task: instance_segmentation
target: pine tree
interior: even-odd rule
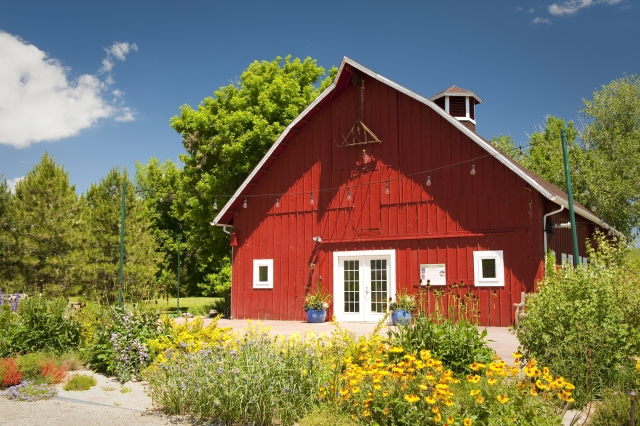
[[[140,299],[152,290],[158,265],[163,260],[158,251],[155,239],[149,227],[150,221],[143,202],[138,196],[126,170],[121,173],[118,168],[114,168],[97,184],[92,184],[82,200],[82,212],[84,259],[83,283],[89,296],[110,302],[114,300],[118,286],[122,186],[123,181],[126,187],[125,206],[125,230],[124,291],[126,296],[133,299]]]
[[[9,214],[12,223],[11,227],[14,234],[17,253],[14,259],[17,272],[26,291],[60,295],[66,293],[72,283],[73,269],[72,253],[75,247],[77,236],[74,218],[77,206],[77,197],[74,186],[70,186],[68,174],[62,166],[56,164],[54,159],[45,153],[41,160],[16,186]]]
[[[15,274],[15,244],[14,235],[12,231],[12,221],[10,216],[10,212],[12,197],[5,180],[0,174],[0,290],[14,290],[10,284]]]

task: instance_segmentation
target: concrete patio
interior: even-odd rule
[[[486,339],[488,346],[494,349],[499,356],[509,363],[512,361],[512,353],[517,350],[519,343],[515,335],[511,334],[508,328],[504,327],[486,327],[487,335]],[[333,332],[335,328],[331,322],[319,323],[312,323],[297,321],[287,321],[261,320],[260,322],[263,326],[270,327],[273,334],[288,335],[296,332],[302,334],[309,331],[322,332],[329,334]],[[372,333],[377,324],[372,323],[340,322],[340,327],[354,333],[357,336],[364,336]],[[220,327],[231,327],[235,330],[241,330],[247,326],[247,320],[229,319],[220,319],[218,323]],[[385,325],[379,334],[386,335],[387,329],[396,329],[391,325]],[[206,318],[204,320],[205,326],[211,323],[212,319]],[[184,323],[185,318],[177,318],[176,323]],[[482,331],[485,327],[478,327]],[[192,318],[187,321],[193,321]]]

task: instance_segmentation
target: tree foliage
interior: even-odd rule
[[[224,256],[229,254],[228,238],[220,229],[209,225],[217,213],[213,206],[215,198],[221,207],[235,191],[289,123],[329,84],[336,72],[332,70],[331,75],[323,80],[324,70],[311,57],[304,60],[278,57],[272,61],[254,61],[240,76],[237,82],[221,88],[214,92],[214,96],[205,98],[196,109],[186,105],[182,106],[180,114],[171,119],[170,124],[183,138],[183,144],[187,152],[180,157],[184,164],[181,186],[173,212],[182,225],[183,241],[186,241],[185,262],[192,266],[187,272],[187,288],[190,293],[200,292],[196,284],[208,282],[210,276],[220,270]]]
[[[62,294],[67,290],[72,280],[74,265],[71,255],[77,243],[76,210],[77,198],[74,187],[69,184],[68,174],[62,166],[56,164],[54,159],[45,153],[40,162],[16,185],[15,194],[10,205],[11,231],[14,236],[14,248],[11,255],[21,282],[28,292],[44,292]]]
[[[128,295],[140,297],[154,290],[157,267],[163,258],[157,250],[156,240],[149,227],[148,214],[144,202],[137,196],[134,184],[129,179],[127,171],[120,172],[119,168],[114,168],[98,183],[91,186],[81,201],[82,209],[83,245],[82,263],[84,267],[82,279],[86,292],[93,296],[113,300],[118,283],[117,279],[119,271],[122,182],[126,185],[125,202],[125,256],[124,263],[125,291]]]
[[[5,180],[0,174],[0,286],[4,286],[5,290],[14,277],[16,256],[12,251],[15,246],[14,236],[12,229],[11,209],[12,197]]]
[[[592,101],[584,99],[581,111],[583,128],[579,130],[572,121],[566,122],[559,117],[547,116],[544,127],[531,135],[529,149],[520,156],[512,137],[500,135],[490,142],[511,157],[555,185],[566,191],[560,131],[564,128],[567,134],[568,151],[574,198],[628,237],[640,224],[640,121],[640,77],[634,75],[615,80],[594,92]]]

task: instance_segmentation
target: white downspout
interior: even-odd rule
[[[543,262],[545,269],[545,275],[546,273],[546,263],[547,247],[548,243],[547,242],[546,221],[549,216],[556,214],[564,210],[564,206],[561,206],[560,209],[556,210],[544,215],[543,218],[543,227],[544,241]]]

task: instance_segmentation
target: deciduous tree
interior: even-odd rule
[[[189,263],[198,269],[190,273],[189,291],[195,293],[199,291],[197,284],[206,282],[220,270],[222,260],[229,252],[228,237],[218,228],[209,225],[217,213],[214,207],[214,199],[220,208],[235,191],[289,123],[330,83],[337,70],[333,69],[328,77],[322,80],[325,73],[323,68],[318,66],[316,60],[309,58],[303,60],[287,57],[283,59],[279,57],[272,61],[253,62],[240,76],[237,83],[222,87],[214,92],[214,96],[205,98],[196,109],[186,105],[182,106],[180,115],[171,119],[171,125],[183,138],[183,143],[187,153],[180,157],[184,164],[182,183],[175,210],[183,225],[183,234],[187,243],[185,257]]]

